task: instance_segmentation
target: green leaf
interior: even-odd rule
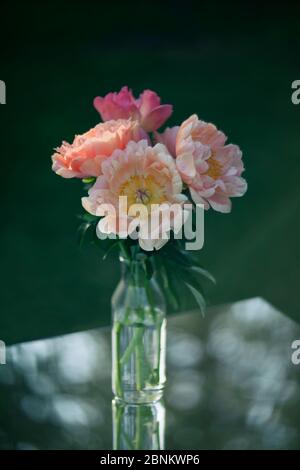
[[[177,310],[179,307],[179,302],[175,294],[177,289],[174,289],[170,281],[170,276],[167,270],[167,261],[164,257],[161,252],[158,252],[153,255],[153,261],[157,278],[163,289],[163,292],[169,305],[171,305],[173,309]]]
[[[182,252],[178,250],[174,250],[168,254],[168,262],[176,265],[177,266],[183,266],[187,267],[191,266],[191,262],[187,256],[187,255]]]
[[[82,181],[83,183],[88,184],[93,183],[96,179],[95,177],[92,177],[88,178],[83,178]]]
[[[78,214],[77,217],[81,220],[85,222],[91,223],[95,223],[99,221],[100,217],[98,216],[93,215],[89,213],[86,212],[82,214]]]
[[[216,284],[216,280],[212,274],[210,272],[199,266],[192,266],[190,269],[190,270],[199,274],[204,277],[205,277],[211,281],[212,283]]]
[[[205,300],[203,296],[195,287],[190,284],[186,282],[185,283],[185,284],[191,292],[195,299],[200,309],[202,315],[204,316],[205,314],[206,304]]]
[[[102,258],[104,261],[112,251],[117,247],[119,247],[119,240],[115,240],[109,247],[104,254]]]
[[[177,273],[180,277],[180,280],[186,282],[190,284],[200,292],[204,296],[203,288],[202,287],[201,282],[202,278],[200,278],[198,274],[197,276],[190,268],[188,269],[183,269],[179,271],[179,269]]]
[[[104,255],[110,249],[111,245],[118,241],[119,240],[107,238],[105,239],[99,239],[97,235],[97,233],[95,229],[95,225],[93,224],[94,229],[93,232],[93,237],[91,241],[103,254]]]
[[[151,279],[154,273],[153,263],[152,262],[151,257],[147,257],[144,263],[145,265],[146,275],[148,280],[152,280]]]
[[[136,259],[141,261],[144,260],[146,255],[142,253],[140,253],[140,249],[138,244],[134,244],[130,246],[130,253],[133,261],[134,260]]]
[[[92,225],[90,223],[84,222],[79,226],[77,231],[78,239],[78,243],[81,248],[82,246],[86,236],[87,232]]]
[[[121,255],[122,255],[127,262],[130,262],[131,260],[130,253],[128,251],[126,244],[126,240],[122,239],[118,239],[119,246]]]
[[[165,291],[166,296],[168,301],[176,311],[179,308],[180,304],[179,292],[177,288],[174,286],[175,282],[175,278],[172,279],[172,276],[168,271],[164,265],[162,265],[160,272],[160,273]]]

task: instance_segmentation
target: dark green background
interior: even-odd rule
[[[230,141],[239,144],[243,151],[249,190],[244,198],[234,200],[232,214],[224,215],[211,211],[206,214],[205,246],[200,254],[205,265],[218,278],[218,286],[207,291],[212,304],[261,295],[291,317],[300,319],[298,296],[299,274],[299,185],[300,161],[299,138],[300,107],[291,103],[291,82],[300,78],[299,56],[300,46],[299,31],[300,9],[291,3],[278,4],[257,2],[224,3],[208,2],[100,2],[4,3],[1,7],[1,60],[0,77],[7,85],[7,105],[0,106],[1,166],[1,299],[0,338],[9,343],[79,330],[109,323],[110,297],[120,275],[115,258],[102,262],[95,248],[87,246],[80,250],[76,243],[77,214],[80,210],[81,185],[79,181],[62,179],[51,173],[52,148],[97,124],[99,117],[92,105],[93,98],[128,84],[137,94],[145,88],[155,89],[165,103],[174,103],[174,113],[169,124],[179,123],[195,112],[204,120],[212,121],[228,135]]]

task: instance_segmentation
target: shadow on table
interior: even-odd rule
[[[16,345],[7,349],[7,365],[0,365],[0,448],[5,449],[109,449],[113,448],[174,449],[260,449],[297,448],[300,437],[300,388],[298,367],[291,362],[291,343],[300,337],[300,327],[282,315],[259,297],[209,311],[204,320],[198,312],[170,318],[168,328],[168,383],[164,403],[140,407],[113,402],[113,419],[112,423],[111,386],[110,334],[107,329],[94,330],[55,338]]]

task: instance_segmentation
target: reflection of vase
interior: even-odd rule
[[[129,263],[122,259],[122,278],[116,289],[112,298],[113,321],[112,338],[112,379],[113,391],[116,396],[129,403],[146,403],[161,399],[165,382],[165,354],[166,332],[165,303],[163,295],[153,276],[149,281],[143,261],[133,261]]]
[[[127,404],[120,400],[114,399],[112,403],[113,417],[113,450],[164,450],[165,419],[165,408],[161,401],[154,403],[136,405],[134,404]]]

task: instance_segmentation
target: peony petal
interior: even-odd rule
[[[104,97],[99,96],[94,99],[93,104],[96,109],[100,114],[103,121],[106,121],[120,119],[126,119],[133,116],[137,116],[139,113],[133,96],[131,91],[125,86],[117,93],[109,93]]]
[[[219,212],[224,213],[230,213],[231,211],[232,205],[231,201],[229,197],[217,194],[215,194],[215,195],[208,199],[209,203],[213,209]]]
[[[154,136],[156,141],[165,145],[170,153],[175,159],[176,155],[176,140],[179,128],[179,126],[175,126],[171,128],[167,128],[163,133],[159,134],[158,132],[154,132]]]
[[[161,127],[170,116],[172,113],[173,109],[172,105],[161,105],[154,109],[147,115],[142,119],[141,124],[144,130],[148,132],[154,131]]]
[[[194,189],[190,187],[190,191],[191,197],[195,204],[203,204],[205,209],[207,210],[209,209],[209,205],[207,201]]]
[[[185,195],[181,194],[182,188],[182,182],[174,160],[163,144],[157,144],[151,148],[145,139],[138,142],[130,141],[124,150],[116,149],[113,154],[102,163],[102,174],[89,191],[89,196],[81,201],[86,211],[101,216],[101,204],[113,204],[116,210],[116,231],[124,218],[128,219],[129,215],[127,209],[121,210],[119,204],[119,197],[124,195],[124,183],[130,196],[134,202],[138,183],[144,185],[144,178],[150,178],[148,189],[154,198],[151,204],[156,204],[157,193],[161,192],[162,202],[158,202],[158,207],[166,206],[165,210],[169,212],[169,206],[175,202],[181,205],[187,199]],[[138,237],[142,240],[140,243],[143,249],[148,250],[158,249],[166,243],[163,234],[168,233],[173,226],[179,227],[181,217],[168,214],[170,219],[170,225],[166,221],[166,226],[161,226],[159,219],[155,227],[151,227],[152,234],[149,233],[149,227],[145,224],[148,220],[148,210],[146,216],[138,219],[145,223],[139,227]],[[104,230],[108,231],[111,227],[106,219]],[[147,205],[142,204],[142,207],[147,209]],[[132,197],[129,192],[134,192]]]
[[[138,106],[142,119],[146,117],[152,110],[160,106],[160,97],[154,91],[147,89],[142,92],[139,98],[136,102]]]
[[[194,161],[194,158],[192,154],[184,154],[179,156],[178,156],[176,160],[176,164],[178,169],[181,174],[188,178],[194,178],[196,175],[196,169]]]
[[[124,149],[129,141],[139,141],[145,134],[137,121],[130,119],[126,120],[120,119],[116,121],[109,121],[99,124],[83,134],[75,136],[74,140],[72,144],[67,144],[65,141],[60,148],[56,149],[56,153],[52,157],[53,164],[52,168],[57,174],[67,178],[75,177],[82,178],[93,176],[99,176],[102,171],[102,161],[110,157],[115,150],[120,149]]]

